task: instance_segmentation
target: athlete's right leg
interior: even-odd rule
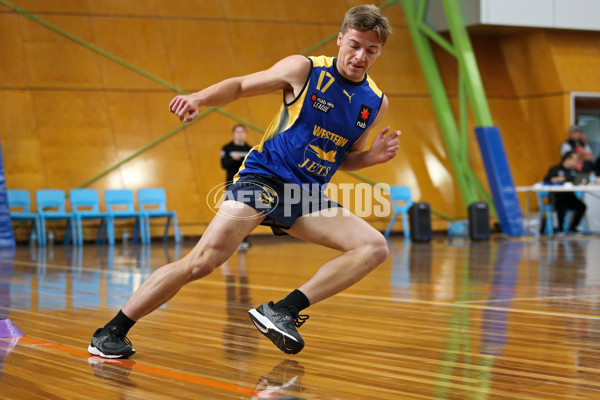
[[[130,298],[115,319],[126,322],[117,329],[108,329],[110,324],[96,331],[88,350],[93,354],[111,358],[122,358],[130,356],[135,352],[125,337],[130,327],[138,320],[159,307],[171,298],[187,283],[205,277],[226,261],[237,248],[240,242],[265,218],[257,215],[257,211],[251,207],[235,201],[226,201],[222,205],[199,242],[185,257],[155,270]]]

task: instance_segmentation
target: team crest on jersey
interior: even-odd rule
[[[320,97],[316,94],[312,94],[310,98],[312,102],[312,107],[316,109],[325,113],[328,113],[331,109],[335,108],[335,104]]]
[[[368,125],[372,112],[372,108],[362,104],[355,124],[356,127],[362,130],[365,130]]]

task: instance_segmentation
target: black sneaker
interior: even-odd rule
[[[288,354],[295,354],[301,351],[305,345],[304,341],[295,328],[299,327],[309,318],[308,315],[299,315],[295,308],[291,307],[288,309],[275,308],[273,301],[253,309],[249,310],[248,313],[252,321],[260,332],[274,343],[279,349]]]
[[[132,348],[132,344],[119,327],[115,326],[111,326],[103,328],[98,328],[92,338],[91,343],[88,347],[88,352],[93,355],[96,355],[101,357],[114,359],[119,358],[127,358],[135,354],[135,350]]]

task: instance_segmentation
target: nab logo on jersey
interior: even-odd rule
[[[356,127],[362,130],[365,130],[368,125],[372,112],[372,108],[362,104],[355,124]]]
[[[312,103],[312,107],[316,109],[325,113],[328,113],[330,109],[331,109],[335,108],[335,104],[330,101],[328,101],[320,97],[315,94],[311,94],[310,100],[314,103]]]

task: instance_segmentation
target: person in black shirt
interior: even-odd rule
[[[576,232],[576,228],[579,224],[585,213],[586,209],[586,205],[581,200],[577,198],[574,192],[552,192],[550,198],[553,205],[557,213],[558,219],[558,231],[562,232],[566,213],[568,209],[576,211],[570,223],[569,232]],[[576,166],[580,160],[578,154],[573,151],[568,151],[563,155],[561,163],[550,168],[543,181],[547,184],[554,184],[573,183],[578,172]]]
[[[228,186],[232,184],[233,180],[243,163],[245,157],[252,148],[246,142],[246,129],[244,125],[238,124],[233,127],[232,132],[233,140],[222,148],[221,153],[221,162],[222,168],[226,170],[226,185]]]

